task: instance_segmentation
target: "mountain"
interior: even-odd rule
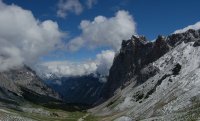
[[[159,36],[158,37],[155,42],[149,42],[142,36],[134,36],[129,40],[122,42],[122,46],[119,53],[115,57],[113,64],[110,70],[110,74],[108,80],[104,88],[103,97],[108,100],[98,106],[89,110],[91,112],[96,116],[103,117],[102,120],[109,121],[109,120],[122,121],[131,121],[142,120],[146,121],[161,120],[165,121],[178,120],[198,120],[200,117],[200,56],[200,30],[189,30],[183,33],[173,34],[167,37]]]
[[[123,88],[130,84],[133,80],[136,84],[135,85],[141,84],[142,83],[146,81],[149,77],[153,76],[157,73],[158,69],[150,63],[156,60],[162,56],[164,54],[169,51],[170,47],[162,36],[159,36],[156,42],[148,42],[144,36],[138,36],[140,37],[133,36],[130,40],[122,42],[122,47],[119,54],[118,53],[114,60],[113,65],[110,70],[110,74],[108,79],[108,83],[106,85],[105,94],[104,92],[103,96],[109,97],[113,96],[114,91],[119,88]]]
[[[56,101],[60,100],[60,99],[59,95],[43,82],[36,74],[33,70],[26,66],[23,66],[23,67],[15,69],[14,69],[8,71],[0,72],[0,102],[11,103],[19,103],[25,101],[23,100],[27,100],[36,103],[47,103],[52,101]]]
[[[33,70],[26,66],[23,66],[23,67],[10,70],[2,72],[0,72],[0,120],[3,121],[61,121],[65,120],[76,121],[80,118],[86,115],[86,112],[80,111],[79,105],[73,105],[64,103],[59,94],[57,93],[47,85],[44,82],[44,81],[39,78]],[[90,116],[91,120],[95,117]]]
[[[20,120],[22,116],[24,120],[30,119],[41,120],[66,120],[97,121],[136,121],[140,120],[145,121],[177,121],[191,121],[200,119],[200,30],[189,30],[185,32],[173,34],[166,37],[160,36],[153,42],[148,41],[144,36],[134,36],[129,40],[123,40],[120,51],[116,55],[108,76],[107,81],[103,83],[100,80],[101,76],[92,74],[91,75],[75,77],[58,77],[55,75],[51,74],[44,83],[31,69],[26,66],[0,73],[0,107],[4,109],[0,109],[0,115],[6,116],[6,121],[10,115],[12,119],[16,119],[16,114]],[[51,109],[36,106],[29,103],[28,105],[18,106],[22,101],[27,100],[36,103],[42,104],[50,102],[59,102],[62,99],[66,102],[56,108],[50,103]],[[86,106],[83,108],[92,108],[87,110],[89,112],[80,112],[79,108],[74,108],[74,106]],[[69,112],[70,108],[69,104],[74,109]],[[5,110],[5,106],[9,108],[9,110]],[[13,107],[14,104],[18,107]]]
[[[67,103],[81,104],[87,106],[91,107],[97,104],[101,98],[101,96],[102,90],[105,84],[106,83],[101,82],[101,78],[99,75],[95,74],[90,74],[90,75],[71,77],[57,77],[53,76],[53,78],[50,78],[46,81],[45,81],[47,85],[48,85],[53,89],[59,93],[64,101]]]

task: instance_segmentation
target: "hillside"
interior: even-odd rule
[[[105,90],[110,95],[106,95],[106,98],[112,97],[109,100],[98,106],[90,110],[92,112],[97,115],[107,117],[103,120],[114,120],[119,121],[146,120],[150,121],[157,120],[162,120],[166,121],[173,120],[197,120],[200,116],[199,98],[200,80],[199,73],[200,75],[200,67],[199,69],[200,59],[200,30],[189,30],[184,33],[173,34],[167,37],[158,37],[155,42],[149,42],[144,39],[144,37],[137,37],[133,36],[132,39],[123,42],[120,52],[116,56],[112,67],[111,67],[109,79]]]

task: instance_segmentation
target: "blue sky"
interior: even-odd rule
[[[175,30],[184,28],[186,26],[194,24],[200,20],[200,1],[198,0],[92,0],[93,1],[97,1],[89,8],[87,5],[87,1],[91,1],[89,0],[71,0],[71,1],[77,1],[82,5],[81,12],[74,12],[75,10],[68,11],[66,17],[59,17],[57,13],[59,8],[58,5],[60,0],[4,0],[2,1],[8,5],[14,4],[21,7],[26,10],[30,10],[36,19],[41,21],[50,20],[57,22],[60,30],[67,33],[67,36],[62,40],[66,43],[81,36],[81,40],[87,38],[83,33],[84,27],[80,28],[80,23],[84,20],[88,20],[90,26],[94,30],[92,22],[95,22],[94,18],[100,15],[105,17],[103,18],[98,18],[101,20],[106,18],[107,23],[111,23],[108,21],[115,21],[117,15],[120,10],[126,18],[131,17],[135,20],[127,19],[128,22],[132,22],[134,27],[128,29],[133,30],[133,34],[136,33],[140,35],[145,35],[148,40],[153,40],[159,35],[168,35],[174,32]],[[102,44],[102,46],[96,47],[93,49],[88,49],[86,45],[86,47],[80,47],[77,51],[73,52],[66,50],[55,50],[48,55],[41,57],[41,61],[65,61],[63,60],[80,62],[83,61],[87,61],[91,59],[95,59],[97,55],[104,50],[113,49],[113,45],[109,46],[105,46],[105,43],[95,43],[98,44]],[[91,41],[86,41],[84,44],[89,46],[89,42],[91,45]],[[129,33],[127,38],[130,38],[130,33]],[[65,1],[70,1],[70,0],[64,0]],[[96,28],[101,27],[100,25]]]
[[[65,19],[57,17],[56,13],[58,0],[4,0],[4,2],[9,4],[13,3],[18,5],[25,9],[31,10],[35,16],[41,20],[50,19],[54,20],[58,22],[60,28],[64,31],[69,31],[72,36],[76,36],[80,32],[78,26],[81,20],[86,19],[92,20],[95,16],[102,15],[108,17],[113,16],[117,10],[126,10],[130,12],[133,16],[137,24],[137,33],[144,35],[151,40],[155,38],[159,34],[167,35],[171,33],[175,30],[185,27],[188,25],[193,24],[200,20],[200,12],[199,14],[200,9],[199,4],[200,6],[200,0],[98,0],[98,3],[91,8],[93,9],[87,9],[83,11],[80,15],[76,15],[72,13],[68,15]],[[84,3],[84,0],[80,1]]]

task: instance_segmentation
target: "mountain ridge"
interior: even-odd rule
[[[18,102],[16,99],[23,101],[24,99],[26,100],[30,98],[34,99],[30,96],[32,96],[36,95],[35,100],[28,100],[31,101],[41,103],[48,103],[48,99],[50,101],[52,100],[57,101],[55,100],[59,101],[60,99],[59,95],[45,84],[43,82],[36,74],[32,69],[27,66],[24,66],[19,68],[10,70],[8,71],[0,72],[0,87],[1,93],[0,98],[6,100],[12,100]],[[37,100],[37,96],[42,97],[46,97],[43,99],[47,98],[46,101],[45,101],[41,99],[40,101],[39,97]]]
[[[197,120],[200,116],[200,89],[200,76],[200,30],[189,30],[185,32],[173,34],[166,37],[159,35],[155,42],[150,42],[143,36],[132,36],[131,39],[122,41],[121,49],[116,55],[112,66],[110,72],[107,83],[98,82],[101,76],[91,76],[59,78],[54,75],[50,76],[52,80],[47,80],[45,84],[36,74],[33,70],[26,66],[4,72],[0,72],[0,106],[6,106],[2,104],[6,101],[8,107],[12,107],[25,100],[41,103],[43,104],[54,101],[63,102],[63,98],[66,102],[56,108],[71,110],[67,105],[68,104],[72,105],[73,111],[76,110],[80,110],[80,108],[74,108],[73,106],[83,106],[82,109],[86,110],[86,109],[90,108],[84,118],[92,115],[103,121],[112,121],[110,120],[120,121],[129,120],[127,121],[142,120],[146,121],[161,120],[165,121],[174,120],[188,120],[193,119]],[[89,106],[84,107],[82,103],[89,105]],[[66,94],[61,97],[59,96],[61,93]],[[54,104],[50,103],[50,106],[54,108]],[[52,89],[53,89],[59,93],[54,92]],[[51,82],[55,80],[55,84]],[[75,92],[71,90],[76,89]],[[68,88],[65,88],[66,84]],[[87,88],[84,90],[81,88]]]
[[[173,34],[167,37],[162,37],[164,36],[159,35],[155,42],[151,42],[147,40],[144,36],[135,36],[133,35],[131,39],[126,41],[125,40],[122,42],[122,46],[119,53],[115,57],[114,61],[109,73],[108,82],[105,86],[108,89],[105,89],[105,93],[102,95],[107,95],[107,97],[110,97],[114,94],[112,94],[118,87],[112,84],[122,83],[117,85],[125,86],[128,85],[126,80],[130,80],[131,76],[138,75],[137,80],[141,80],[136,83],[142,83],[150,77],[154,75],[155,74],[157,70],[152,66],[154,65],[149,65],[149,67],[143,68],[146,66],[154,61],[155,61],[175,47],[182,42],[195,42],[193,46],[199,46],[200,37],[199,33],[200,29],[196,31],[191,29],[183,33],[179,33]],[[144,72],[139,72],[142,68]],[[142,75],[142,73],[145,73],[145,68],[147,73]],[[153,70],[149,73],[148,71],[149,69]],[[115,82],[112,81],[114,80]]]
[[[123,42],[122,47],[119,54],[115,57],[113,65],[111,68],[110,75],[107,86],[104,93],[109,93],[108,97],[105,98],[109,99],[95,108],[88,110],[96,115],[106,117],[105,120],[111,120],[122,121],[126,120],[130,121],[135,120],[148,120],[146,121],[161,120],[165,121],[174,120],[186,120],[193,119],[197,120],[200,116],[200,112],[199,105],[199,92],[200,82],[199,71],[200,49],[199,45],[200,37],[200,30],[189,30],[183,33],[173,34],[167,37],[159,36],[155,42],[150,42],[138,41],[139,37],[135,37],[130,40]],[[141,51],[143,55],[137,55],[138,50],[135,50],[138,46],[140,50],[144,50],[140,47],[149,47],[149,42],[153,49],[147,52]],[[152,60],[146,60],[149,55],[147,54],[154,55],[153,52],[162,53]],[[120,72],[124,69],[127,69],[125,73],[121,75],[116,73]],[[130,43],[133,45],[131,47],[126,43]],[[115,68],[113,73],[112,70],[113,68]],[[120,80],[121,77],[125,80]],[[112,87],[112,90],[107,90]],[[120,77],[113,77],[115,76],[122,76]],[[144,48],[147,50],[150,48]],[[127,76],[129,78],[123,78]],[[167,50],[162,49],[163,47]],[[127,60],[122,60],[125,58]],[[159,47],[159,49],[155,48]],[[132,67],[134,68],[127,68]]]

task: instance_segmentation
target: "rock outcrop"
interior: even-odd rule
[[[135,82],[135,86],[139,85],[143,83],[149,78],[155,75],[159,70],[151,64],[150,63],[154,62],[172,49],[178,45],[183,42],[186,43],[190,42],[194,42],[194,46],[199,46],[200,35],[200,31],[190,30],[186,31],[188,32],[183,33],[173,34],[167,37],[164,37],[159,35],[155,42],[150,42],[143,36],[132,36],[131,40],[123,41],[122,43],[120,51],[115,57],[112,67],[111,67],[109,75],[107,84],[105,86],[104,90],[103,97],[107,99],[113,96],[116,90],[122,89],[128,85],[133,82]]]
[[[106,86],[104,94],[108,93],[107,98],[110,98],[100,105],[90,110],[90,111],[99,116],[107,117],[108,121],[111,120],[122,121],[126,119],[130,119],[130,121],[141,120],[151,121],[156,120],[168,121],[181,120],[198,120],[200,117],[200,75],[200,48],[199,44],[200,34],[200,30],[189,30],[183,33],[173,34],[167,37],[159,36],[155,42],[146,42],[140,37],[135,37],[130,40],[123,42],[122,47],[119,54],[116,55],[112,68],[111,68],[108,82]]]
[[[149,65],[147,68],[146,66],[150,63],[156,60],[170,50],[170,47],[167,42],[166,42],[164,37],[160,36],[158,38],[155,42],[150,42],[145,39],[145,37],[141,36],[140,37],[132,36],[133,37],[129,40],[125,41],[122,42],[122,46],[120,50],[119,54],[117,54],[114,60],[112,67],[111,67],[107,85],[106,85],[104,94],[102,94],[108,98],[112,96],[113,96],[115,90],[119,88],[123,88],[122,89],[135,80],[131,80],[134,76],[136,79],[136,85],[144,82],[150,77],[156,75],[154,74],[158,71],[153,65]]]
[[[59,100],[60,100],[58,93],[55,92],[45,84],[44,83],[35,73],[35,72],[28,67],[26,66],[23,67],[3,72],[0,72],[0,100],[4,100],[4,102],[14,101],[19,102],[17,101],[28,100],[37,103],[47,103],[48,101]]]

